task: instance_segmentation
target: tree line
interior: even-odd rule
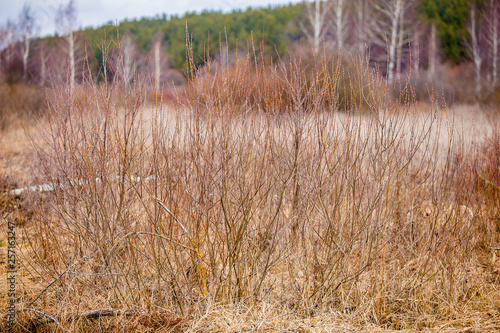
[[[57,11],[58,34],[43,38],[37,37],[36,14],[28,4],[24,6],[18,18],[7,22],[0,27],[0,80],[5,82],[30,81],[43,84],[49,79],[69,80],[71,85],[78,81],[84,63],[100,74],[101,81],[119,75],[130,81],[137,71],[148,70],[161,73],[159,81],[181,83],[186,71],[186,44],[191,46],[195,65],[202,65],[206,60],[232,56],[237,52],[245,54],[256,52],[277,59],[305,47],[315,53],[336,52],[343,55],[356,54],[367,59],[372,66],[377,66],[390,82],[411,68],[425,71],[430,78],[434,77],[440,64],[445,63],[456,65],[471,64],[475,74],[475,92],[480,95],[482,88],[498,86],[498,64],[500,0],[313,0],[291,5],[233,11],[229,13],[207,11],[179,16],[162,14],[155,17],[136,20],[125,20],[118,23],[109,22],[101,27],[76,30],[72,25],[77,15],[74,0],[70,0]],[[121,66],[112,66],[109,59],[114,59]],[[115,56],[108,59],[105,54]]]

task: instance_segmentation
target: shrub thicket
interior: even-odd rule
[[[117,82],[98,87],[89,76],[71,96],[64,88],[54,93],[48,103],[47,120],[41,124],[45,140],[38,145],[40,181],[52,185],[53,191],[33,196],[44,208],[23,228],[24,240],[20,249],[21,274],[29,283],[20,284],[18,332],[27,329],[72,331],[177,329],[184,330],[252,330],[326,327],[336,323],[353,328],[374,325],[389,329],[436,329],[446,323],[449,327],[495,330],[500,324],[497,266],[488,248],[497,240],[492,204],[483,205],[481,191],[464,191],[467,158],[474,151],[461,143],[441,109],[433,104],[429,112],[419,112],[410,98],[391,99],[391,90],[360,60],[343,67],[343,60],[319,57],[308,62],[296,56],[272,65],[250,55],[233,66],[221,63],[192,68],[184,95],[170,108],[144,104],[150,86],[138,78],[131,86]]]

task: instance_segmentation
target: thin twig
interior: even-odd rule
[[[161,238],[173,243],[186,249],[188,249],[193,251],[195,250],[175,241],[165,236],[159,234],[148,232],[143,231],[139,231],[137,232],[131,232],[125,235],[116,242],[113,246],[108,252],[106,256],[106,259],[108,259],[110,255],[115,248],[121,241],[130,236],[135,235],[150,235]]]
[[[163,209],[168,212],[181,227],[184,231],[188,237],[192,245],[192,250],[196,253],[199,263],[199,267],[202,278],[203,292],[205,300],[207,297],[207,287],[206,278],[204,270],[202,263],[201,257],[198,250],[197,246],[194,240],[187,229],[179,220],[161,200],[157,197],[153,195],[152,196]]]
[[[77,264],[80,261],[87,258],[87,257],[85,254],[84,256],[76,261],[71,265],[62,273],[54,280],[50,283],[39,293],[37,297],[36,297],[27,305],[31,306],[44,292],[48,290],[48,288],[56,282],[65,274],[69,272],[71,268]]]
[[[61,330],[65,331],[63,327],[61,325],[54,317],[37,310],[30,308],[25,308],[22,310],[32,311],[41,315],[41,317],[37,317],[31,320],[35,326],[37,326],[53,322],[57,324]]]
[[[192,238],[188,230],[187,229],[178,219],[170,210],[169,208],[165,206],[161,200],[157,197],[153,195],[153,197],[161,207],[171,215],[177,223],[181,226],[183,230],[186,234],[191,241],[192,239]]]

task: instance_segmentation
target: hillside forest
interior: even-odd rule
[[[73,0],[59,8],[55,18],[59,31],[54,36],[38,37],[37,12],[26,3],[19,16],[0,26],[0,82],[12,83],[27,81],[40,85],[61,81],[82,82],[83,68],[90,66],[99,80],[112,80],[116,74],[131,82],[135,74],[146,71],[160,72],[158,89],[184,84],[187,71],[187,44],[191,47],[194,65],[201,66],[209,60],[225,59],[233,62],[237,54],[244,57],[258,55],[274,60],[286,58],[300,49],[320,54],[325,52],[337,54],[345,58],[359,57],[368,61],[370,66],[379,70],[390,84],[403,73],[412,73],[420,78],[418,85],[425,95],[429,81],[453,102],[498,101],[500,0],[339,0],[317,1],[263,8],[251,8],[226,13],[209,11],[188,13],[182,16],[162,14],[137,20],[111,21],[99,27],[90,27],[78,30],[73,26],[78,14]],[[103,53],[113,56],[119,48],[125,53],[123,69],[120,73],[104,60]]]

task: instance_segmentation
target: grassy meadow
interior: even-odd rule
[[[232,63],[210,62],[195,68],[192,54],[188,56],[187,85],[167,94],[154,94],[154,78],[137,77],[131,82],[98,83],[89,73],[71,92],[67,86],[54,86],[45,90],[29,86],[1,87],[0,178],[1,258],[2,276],[7,276],[8,222],[16,223],[16,321],[11,332],[382,332],[395,331],[492,332],[500,330],[500,122],[495,107],[448,105],[430,85],[427,101],[416,101],[415,85],[401,77],[391,85],[362,59],[353,57],[292,55],[273,64],[253,54],[236,57]],[[1,278],[1,325],[7,329],[8,281]],[[36,184],[47,184],[42,190],[11,192]]]

